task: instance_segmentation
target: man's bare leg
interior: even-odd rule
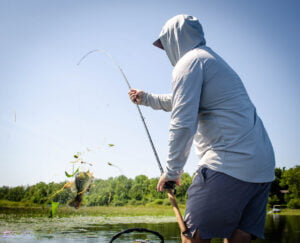
[[[198,231],[195,234],[194,238],[191,239],[186,237],[183,235],[181,235],[182,243],[210,243],[211,240],[209,239],[201,239],[201,238]]]
[[[228,239],[224,239],[224,243],[250,243],[251,241],[251,235],[249,233],[242,231],[238,229],[237,230],[236,229],[232,235],[232,237]]]

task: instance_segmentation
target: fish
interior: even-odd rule
[[[77,193],[75,197],[68,205],[77,209],[79,208],[83,198],[83,195],[84,193],[89,191],[91,187],[94,180],[94,176],[93,175],[90,171],[85,171],[87,172],[78,172],[75,176],[75,186]]]

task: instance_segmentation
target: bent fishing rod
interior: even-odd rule
[[[117,62],[113,57],[112,55],[105,51],[96,49],[97,50],[94,50],[90,51],[83,56],[77,64],[78,65],[80,65],[83,60],[92,53],[99,52],[103,53],[110,58],[121,73],[130,91],[132,88],[124,72],[120,66]],[[153,151],[158,165],[161,173],[163,174],[164,172],[159,158],[155,147],[152,139],[148,128],[145,121],[144,117],[140,108],[138,104],[136,104],[137,109],[147,134],[149,140]]]
[[[170,201],[177,219],[181,233],[184,234],[187,232],[187,228],[184,222],[178,206],[174,195],[173,190],[175,186],[175,182],[173,181],[167,181],[164,186],[164,187],[167,191],[168,197]],[[121,67],[111,54],[104,50],[96,49],[88,52],[81,58],[77,64],[78,65],[80,65],[83,60],[88,56],[93,53],[98,52],[103,53],[110,58],[121,73],[130,91],[132,88],[124,72]],[[143,124],[150,143],[157,162],[159,169],[162,175],[164,171],[162,166],[157,152],[152,139],[148,128],[141,110],[138,104],[136,104],[137,109]]]

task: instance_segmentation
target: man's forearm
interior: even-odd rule
[[[172,95],[170,94],[152,94],[145,92],[144,91],[142,98],[141,105],[149,106],[154,109],[158,110],[171,111],[172,109]]]

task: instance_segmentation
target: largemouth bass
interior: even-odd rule
[[[75,185],[77,193],[75,197],[69,204],[69,206],[73,207],[76,209],[78,209],[82,201],[83,195],[86,192],[88,192],[92,184],[94,179],[93,174],[89,171],[85,171],[87,172],[78,172],[75,176]]]

